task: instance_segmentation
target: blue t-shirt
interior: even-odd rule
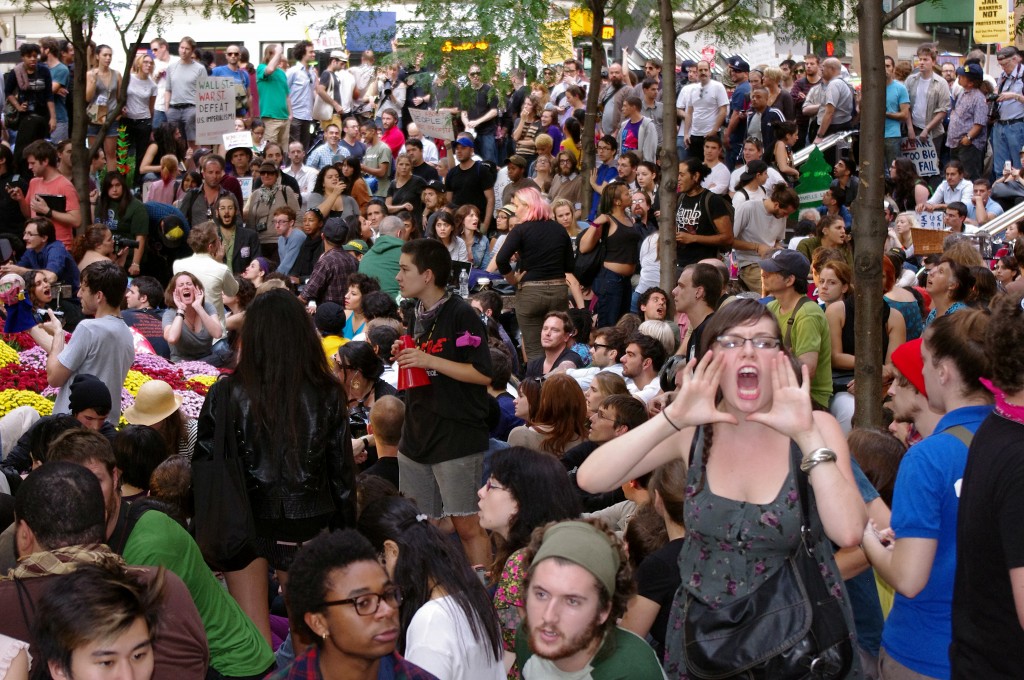
[[[730,118],[733,112],[746,112],[749,108],[751,87],[749,82],[744,82],[736,87],[730,99]],[[746,129],[744,124],[737,125],[730,136],[730,141],[735,140],[742,140]]]
[[[910,104],[909,94],[907,89],[904,84],[894,80],[886,86],[886,113],[895,113],[899,112],[901,104]],[[884,138],[898,138],[902,136],[900,121],[892,119],[887,117],[884,122]]]
[[[228,65],[216,66],[212,71],[211,75],[217,77],[230,77],[242,84],[246,92],[249,92],[250,81],[249,74],[242,69],[232,70]],[[237,114],[244,115],[247,113],[247,109],[243,107],[242,109],[237,110]]]
[[[968,447],[954,435],[946,431],[961,424],[974,434],[993,408],[986,405],[959,408],[947,413],[938,423],[933,434],[909,449],[900,464],[894,490],[891,524],[897,538],[923,538],[937,541],[936,553],[927,584],[915,598],[908,598],[897,593],[883,632],[882,643],[886,651],[898,662],[918,673],[937,678],[949,678],[951,673],[948,651],[952,636],[951,615],[955,571],[957,517],[960,487],[967,459]]]
[[[34,270],[47,270],[52,272],[56,275],[59,282],[72,285],[72,295],[77,297],[80,280],[80,274],[76,262],[61,241],[49,242],[41,251],[26,250],[18,262],[19,266]]]
[[[70,76],[70,70],[63,64],[59,62],[50,69],[51,73],[52,82],[59,83],[62,87],[67,88],[69,84]],[[55,94],[54,96],[55,116],[57,122],[68,122],[68,115],[65,101],[67,97]]]
[[[609,182],[618,178],[617,168],[615,164],[608,164],[602,163],[597,166],[597,184],[600,185]],[[600,196],[597,192],[593,192],[592,203],[588,220],[592,221],[595,219],[600,202]]]
[[[985,209],[988,214],[990,219],[1002,214],[1004,210],[1002,206],[990,197],[986,203]],[[976,220],[976,209],[973,201],[967,205],[967,217],[972,220]]]

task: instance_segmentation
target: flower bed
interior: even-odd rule
[[[19,406],[32,406],[42,415],[51,415],[58,389],[48,386],[45,367],[46,351],[37,345],[27,333],[13,334],[0,334],[0,417]],[[137,354],[131,369],[128,373],[121,394],[122,412],[134,403],[135,396],[143,383],[156,379],[166,381],[175,392],[183,398],[182,409],[187,415],[194,418],[198,416],[208,390],[220,374],[219,370],[209,364],[193,361],[175,365],[159,356],[150,354]]]

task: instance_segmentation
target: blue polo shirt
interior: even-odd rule
[[[923,538],[937,541],[937,548],[927,585],[914,599],[896,593],[893,607],[883,630],[882,645],[895,660],[917,673],[936,678],[949,678],[951,673],[948,651],[952,636],[951,613],[956,560],[956,535],[959,495],[969,448],[948,430],[960,424],[974,434],[994,408],[990,405],[959,408],[947,413],[938,423],[933,434],[910,448],[901,461],[894,489],[891,524],[897,538]]]
[[[49,242],[41,251],[26,250],[19,261],[19,266],[35,270],[47,270],[55,273],[61,283],[72,285],[72,295],[77,296],[80,280],[78,266],[61,241]]]

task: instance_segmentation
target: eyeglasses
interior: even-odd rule
[[[238,52],[226,52],[226,56],[240,56],[240,53]]]
[[[273,219],[273,224],[286,224],[291,221],[290,219],[286,218],[277,218]]]
[[[468,76],[469,75],[471,77],[479,77],[481,74],[480,70],[476,72],[469,72]]]
[[[609,417],[606,415],[599,409],[596,413],[598,418],[610,422],[615,426],[617,426],[618,422],[615,418]]]
[[[259,173],[261,175],[270,175],[275,176],[278,174],[277,172],[272,170],[264,171],[260,170]]]
[[[39,234],[25,231],[23,234],[23,236],[27,237],[32,236],[39,236]]]
[[[323,602],[321,606],[328,607],[342,605],[354,605],[357,615],[364,616],[373,616],[378,610],[382,600],[386,602],[390,607],[395,608],[399,607],[403,600],[401,588],[397,586],[392,586],[379,593],[369,593],[353,598]]]
[[[771,336],[756,336],[752,338],[748,338],[736,335],[724,335],[716,337],[716,342],[724,349],[730,350],[743,348],[748,341],[757,350],[773,350],[778,349],[781,345],[781,339]]]
[[[484,486],[487,491],[497,490],[500,491],[507,491],[508,489],[495,483],[490,479],[485,482]]]
[[[598,150],[602,150],[607,151],[613,150],[611,146],[599,144],[597,147]]]
[[[605,344],[597,343],[593,343],[589,346],[593,349],[608,349],[612,346]]]
[[[697,98],[702,99],[705,93],[705,88],[703,85],[700,89],[699,96],[700,97]]]

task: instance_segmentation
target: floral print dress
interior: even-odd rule
[[[698,440],[689,470],[685,492],[685,518],[687,533],[679,558],[681,584],[672,603],[666,634],[666,652],[665,669],[668,678],[687,678],[682,639],[683,611],[687,596],[695,597],[713,609],[751,593],[782,567],[799,543],[801,523],[799,492],[795,474],[802,474],[792,466],[775,499],[767,504],[755,504],[716,496],[707,485],[702,430],[697,431]],[[853,632],[854,626],[847,596],[834,560],[832,544],[824,536],[815,549],[826,584],[843,599],[848,629]],[[813,525],[820,530],[816,507],[812,502]],[[861,677],[854,659],[854,669],[848,677]]]
[[[526,574],[524,549],[519,549],[509,556],[502,570],[493,599],[501,627],[503,647],[505,651],[515,652],[517,630],[521,621],[521,609],[525,608],[525,594],[523,587]],[[509,680],[517,680],[522,676],[516,662],[509,671],[508,676]]]

